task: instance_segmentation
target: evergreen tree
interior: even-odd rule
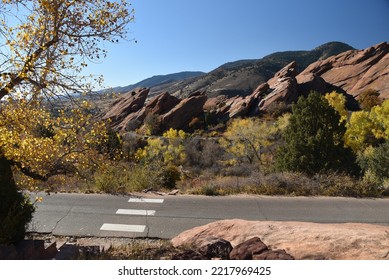
[[[279,170],[304,172],[308,174],[312,174],[325,171],[349,171],[354,170],[355,162],[354,156],[348,148],[345,148],[343,139],[346,129],[344,123],[340,121],[340,115],[334,108],[330,106],[327,100],[318,93],[312,91],[307,98],[300,97],[298,101],[293,107],[293,114],[283,136],[285,143],[278,152],[276,165]]]

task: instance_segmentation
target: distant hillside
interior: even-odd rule
[[[178,97],[186,97],[196,91],[206,91],[209,97],[221,95],[233,96],[238,95],[245,96],[252,93],[257,86],[271,78],[280,69],[292,61],[296,61],[298,66],[298,72],[303,70],[312,63],[318,60],[323,60],[331,56],[336,55],[349,50],[354,50],[354,48],[344,43],[338,42],[330,42],[309,51],[293,51],[277,52],[264,57],[262,59],[242,60],[227,63],[204,75],[197,77],[160,85],[156,87],[151,87],[150,95],[154,95],[166,91]]]
[[[186,72],[182,72],[164,75],[157,75],[146,79],[134,84],[122,87],[116,87],[111,90],[115,92],[116,93],[123,93],[131,91],[138,88],[152,88],[179,81],[189,78],[198,77],[205,74],[204,72],[196,71],[184,71]]]

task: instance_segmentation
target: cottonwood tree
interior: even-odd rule
[[[374,106],[370,110],[366,110],[355,112],[353,112],[347,125],[347,130],[345,136],[345,140],[346,144],[352,148],[355,153],[363,152],[363,150],[370,146],[377,146],[382,143],[389,139],[389,100],[385,100],[382,104]]]
[[[48,99],[58,96],[89,92],[94,81],[80,75],[88,63],[98,61],[106,57],[107,53],[102,46],[102,42],[116,42],[126,38],[128,24],[133,20],[133,11],[128,1],[86,0],[1,0],[0,5],[0,157],[0,243],[13,243],[23,238],[26,224],[30,221],[33,207],[25,197],[18,193],[13,177],[13,168],[17,168],[25,174],[31,177],[45,180],[52,175],[71,171],[77,173],[79,168],[87,163],[86,159],[94,159],[90,155],[85,157],[86,153],[104,137],[100,138],[101,124],[93,124],[89,116],[84,114],[87,104],[81,106],[73,112],[63,111],[54,119],[42,106]]]
[[[233,157],[232,163],[248,161],[251,164],[258,163],[260,168],[264,163],[263,154],[265,148],[273,144],[274,141],[278,134],[285,128],[290,116],[289,114],[285,114],[279,117],[275,122],[271,123],[255,118],[240,119],[235,119],[230,122],[223,136],[219,141],[222,147],[226,149]]]

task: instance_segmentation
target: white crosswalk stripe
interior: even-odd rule
[[[104,231],[113,231],[124,232],[141,233],[145,231],[147,225],[138,225],[124,224],[120,224],[104,223],[99,230]],[[118,209],[116,212],[117,215],[124,215],[145,216],[154,216],[156,212],[155,210],[132,209]],[[131,198],[127,201],[130,203],[147,203],[152,204],[159,203],[163,203],[165,199],[142,198]]]
[[[128,202],[133,203],[163,203],[164,201],[164,199],[157,199],[141,198],[130,198]]]
[[[144,231],[146,227],[145,225],[134,225],[120,224],[116,224],[104,223],[100,229],[100,230],[111,231],[131,232],[140,232],[138,233],[144,232]]]
[[[118,209],[116,213],[116,214],[127,215],[138,215],[147,216],[151,216],[155,215],[156,210],[146,210],[128,209]]]

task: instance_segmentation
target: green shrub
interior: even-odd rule
[[[176,186],[176,182],[180,180],[181,176],[181,173],[177,167],[173,165],[168,165],[170,166],[164,167],[162,168],[160,176],[160,186],[163,188],[169,189],[170,190],[175,188]]]
[[[0,226],[0,244],[8,244],[15,243],[19,241],[24,239],[26,228],[32,219],[32,215],[35,209],[33,204],[30,201],[29,197],[24,195],[20,193],[16,193],[16,194],[5,199],[0,196],[1,202],[5,207],[6,204],[8,209],[5,209],[2,205],[1,209],[0,218],[1,225]]]
[[[365,181],[369,182],[376,185],[380,185],[387,179],[389,179],[389,140],[375,148],[371,147],[365,150],[365,152],[358,157],[358,163],[364,172],[364,177]]]

